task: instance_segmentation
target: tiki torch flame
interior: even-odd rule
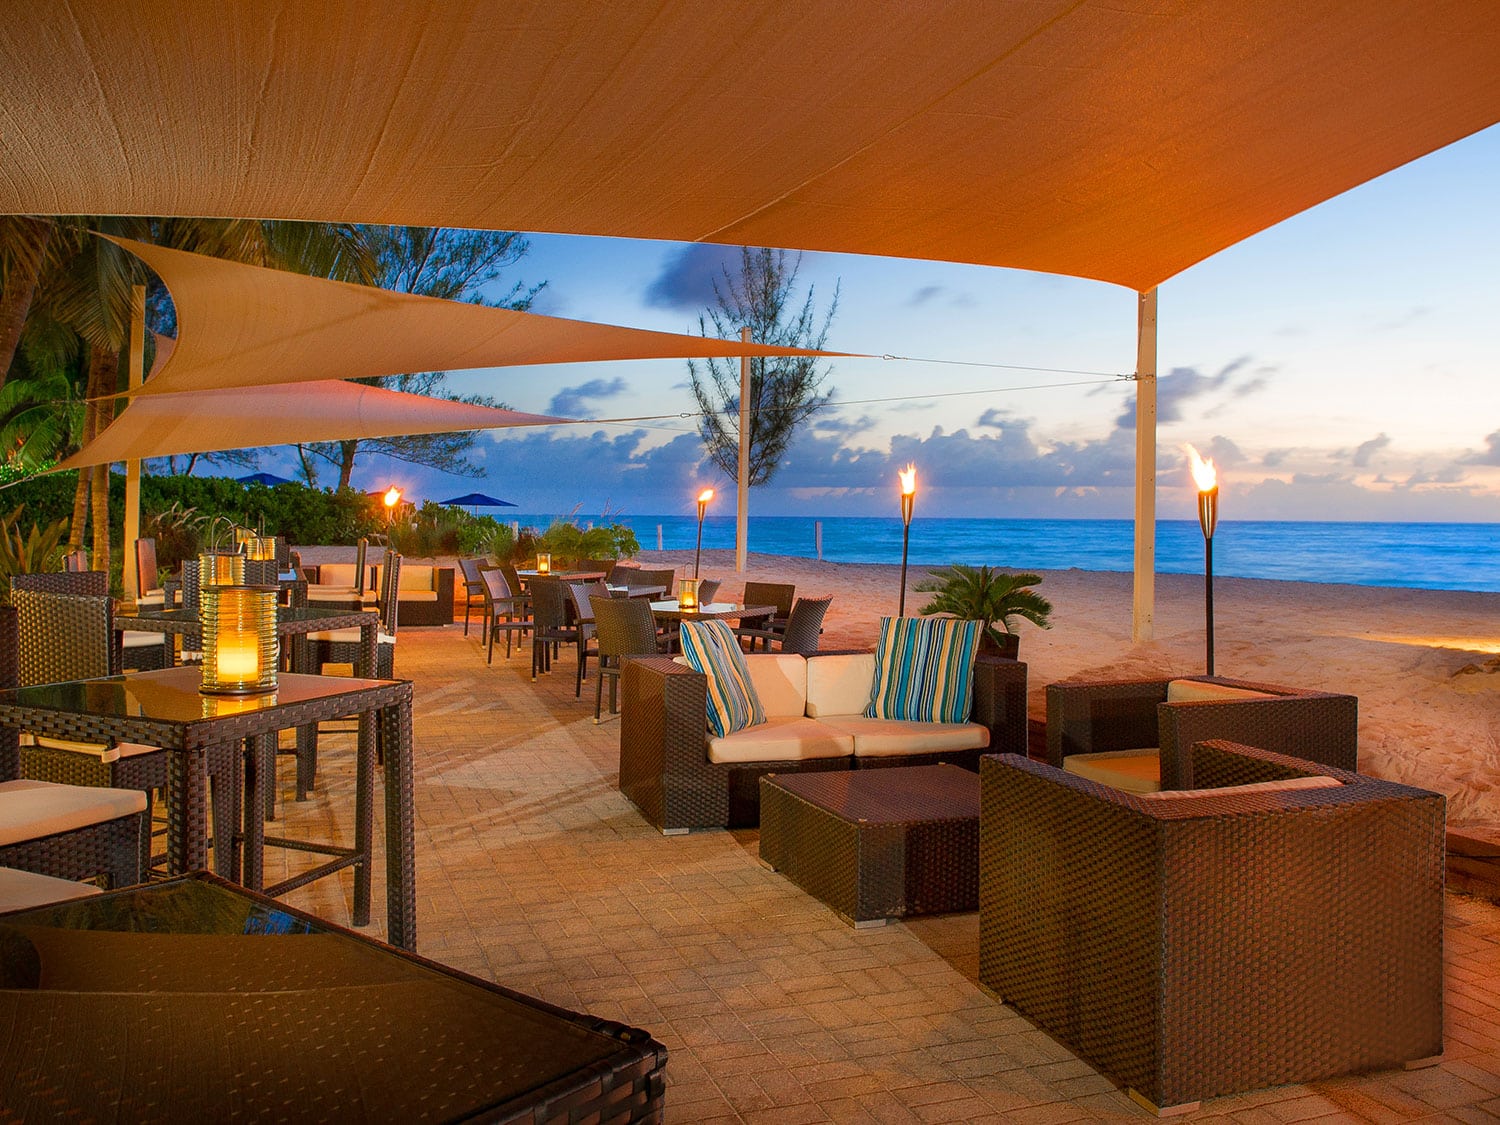
[[[1212,459],[1204,460],[1192,444],[1184,446],[1189,454],[1191,471],[1197,490],[1201,492],[1208,492],[1217,487],[1216,471]]]
[[[916,490],[916,469],[914,464],[909,464],[906,469],[898,471],[902,496],[912,496]]]

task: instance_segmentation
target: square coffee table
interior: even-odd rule
[[[909,915],[977,910],[980,790],[978,775],[953,764],[938,765],[765,775],[761,779],[760,859],[833,909],[858,928]]]

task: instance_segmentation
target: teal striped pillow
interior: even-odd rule
[[[715,734],[720,737],[766,721],[765,712],[759,700],[737,640],[729,626],[723,620],[683,621],[680,632],[682,654],[690,666],[707,677],[708,723]]]
[[[865,713],[869,717],[902,720],[959,723],[968,721],[972,708],[973,665],[982,627],[981,622],[939,617],[913,618],[882,618],[871,699]]]

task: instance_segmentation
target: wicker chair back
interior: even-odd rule
[[[64,554],[62,561],[63,569],[66,572],[82,572],[88,570],[88,561],[86,552],[81,549]]]
[[[19,635],[19,673],[21,686],[54,683],[112,675],[113,604],[111,598],[48,593],[25,589],[12,591],[12,599],[18,613]]]
[[[468,594],[482,593],[480,574],[480,568],[482,560],[478,558],[459,558],[459,566]]]
[[[721,585],[721,580],[708,579],[700,582],[698,597],[700,604],[705,606],[714,602]]]
[[[101,597],[108,594],[108,575],[102,571],[80,571],[74,572],[22,574],[13,575],[10,581],[12,590],[28,590],[46,593]]]
[[[400,576],[403,556],[393,551],[387,550],[381,568],[381,589],[379,597],[379,607],[382,631],[391,636],[395,636],[398,628]]]
[[[569,584],[569,593],[572,600],[577,618],[581,621],[585,619],[591,620],[595,619],[595,607],[599,601],[608,600],[610,596],[606,585],[602,583],[585,583],[583,584]]]
[[[788,617],[792,608],[795,592],[795,584],[752,582],[746,582],[743,601],[747,605],[771,605],[777,607],[772,619]]]
[[[362,593],[372,585],[369,581],[366,568],[366,564],[368,548],[368,541],[365,537],[357,541],[356,551],[355,586],[358,592]]]
[[[556,577],[537,576],[532,578],[529,589],[532,600],[532,613],[538,639],[573,639],[573,631],[567,628],[565,595],[562,581]]]
[[[630,587],[653,586],[661,586],[671,593],[675,582],[675,568],[654,569],[632,568],[628,573],[626,579],[626,585]]]
[[[155,538],[137,538],[134,544],[137,566],[137,589],[136,594],[138,598],[157,591],[161,588],[158,572],[156,545]]]
[[[658,636],[655,619],[648,602],[640,599],[595,599],[594,606],[598,645],[601,660],[618,658],[627,655],[651,655],[659,652]]]
[[[808,655],[818,653],[823,621],[832,600],[832,596],[818,598],[799,598],[792,607],[781,642],[781,652]]]

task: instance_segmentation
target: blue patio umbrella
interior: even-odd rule
[[[269,487],[281,484],[294,483],[289,479],[265,471],[236,478],[238,483],[247,484],[260,484]]]
[[[497,508],[502,507],[516,507],[516,504],[478,492],[473,492],[445,500],[439,502],[446,506],[457,506],[472,509],[483,507]]]

